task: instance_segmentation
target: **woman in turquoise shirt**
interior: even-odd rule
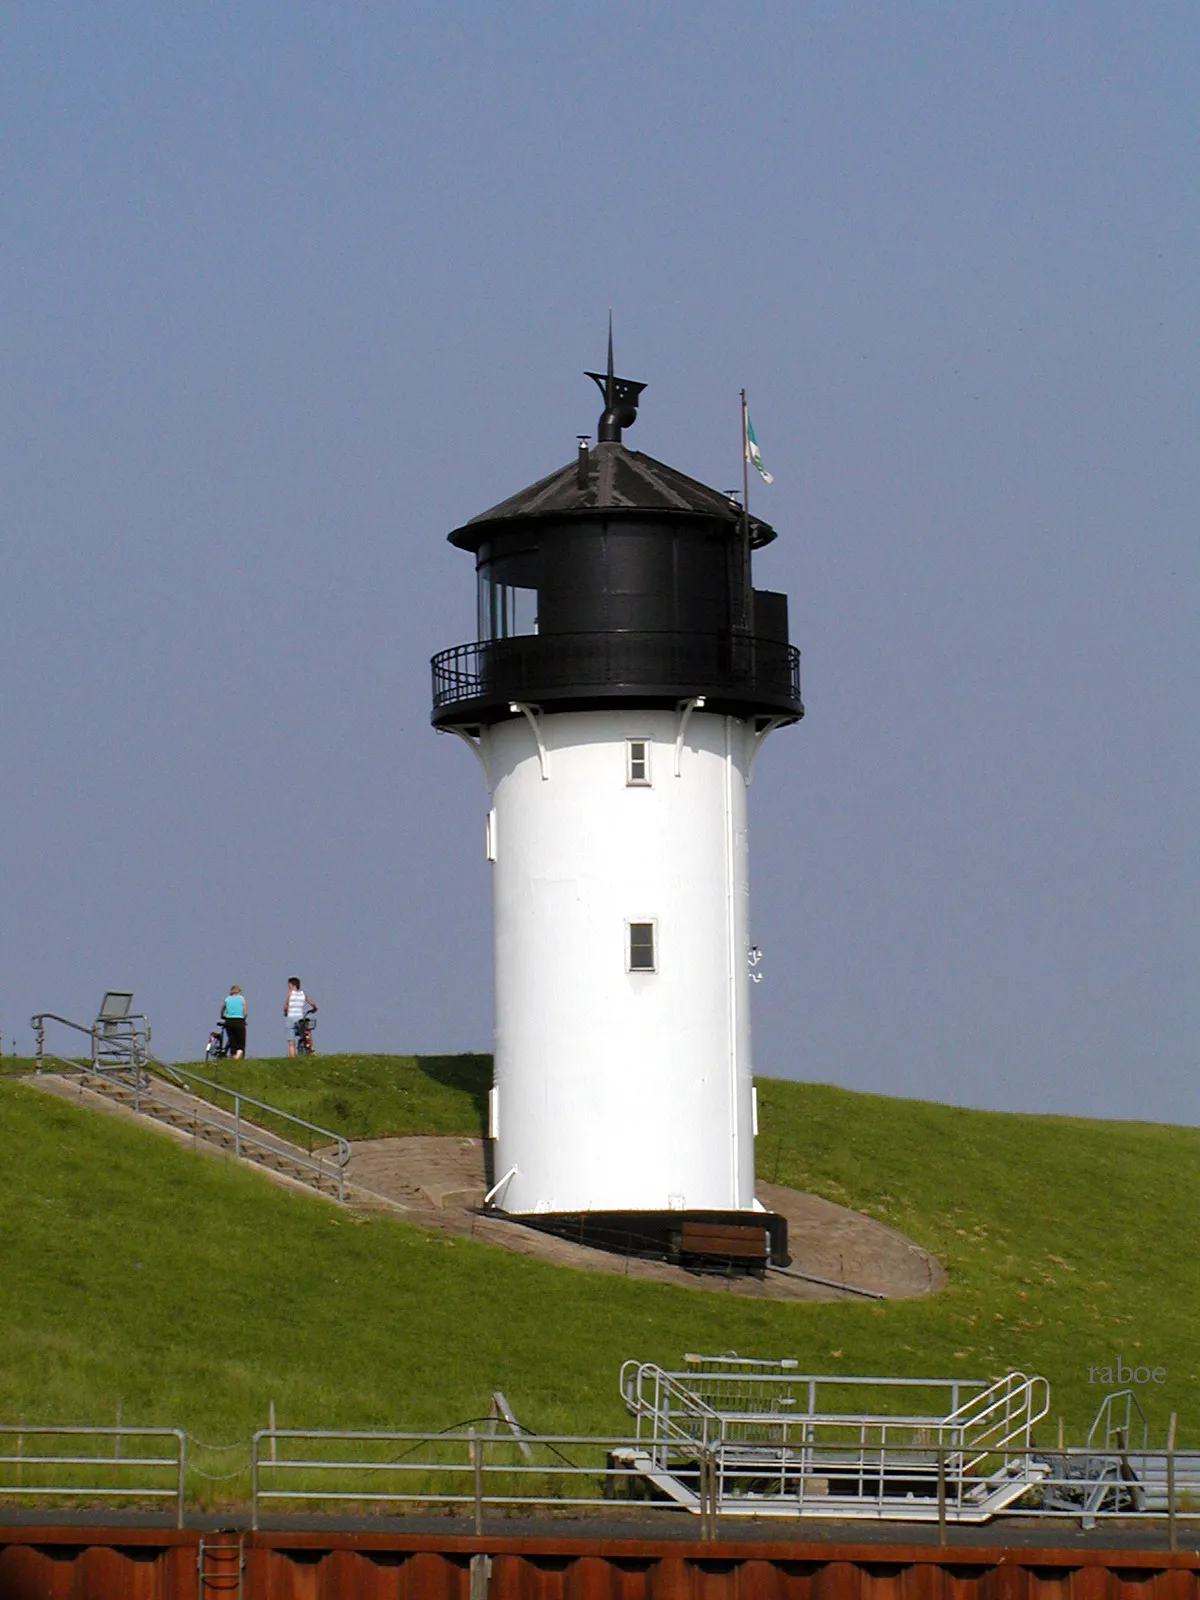
[[[247,1010],[245,998],[238,984],[233,984],[223,1004],[221,1014],[225,1029],[230,1053],[233,1059],[243,1059],[246,1043],[246,1024]]]

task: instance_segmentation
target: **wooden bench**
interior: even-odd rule
[[[682,1224],[680,1247],[683,1256],[713,1258],[744,1263],[766,1264],[769,1253],[768,1233],[765,1227],[758,1222],[736,1223],[721,1223],[685,1219]]]

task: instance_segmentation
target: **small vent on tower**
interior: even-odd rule
[[[589,447],[589,436],[581,434],[578,439],[577,486],[581,491],[587,489],[589,481],[589,466],[590,462]]]

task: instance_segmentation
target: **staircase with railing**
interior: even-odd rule
[[[1041,1474],[1029,1455],[1032,1446],[1034,1425],[1049,1413],[1049,1385],[1043,1377],[1011,1372],[949,1414],[939,1430],[939,1446],[950,1445],[949,1469],[959,1484],[970,1485],[965,1498],[978,1504],[1017,1489],[1008,1498],[1016,1498]]]
[[[190,1070],[156,1061],[149,1053],[149,1028],[128,1029],[114,1040],[99,1021],[90,1027],[51,1013],[39,1013],[30,1020],[35,1032],[35,1078],[75,1085],[80,1095],[123,1106],[201,1144],[344,1200],[351,1145],[342,1135]],[[46,1050],[46,1032],[50,1024],[88,1041],[86,1052],[74,1057]]]

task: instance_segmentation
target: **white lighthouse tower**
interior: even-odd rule
[[[798,651],[788,643],[786,596],[752,588],[750,554],[776,536],[728,497],[622,444],[644,386],[614,377],[610,341],[608,373],[593,375],[606,396],[595,449],[454,531],[449,541],[476,556],[479,636],[433,658],[433,724],[467,738],[479,757],[489,793],[486,840],[494,878],[495,1076],[491,1099],[494,1185],[488,1202],[512,1217],[600,1245],[687,1260],[786,1261],[786,1225],[755,1202],[749,978],[747,791],[757,751],[771,729],[801,718]]]

